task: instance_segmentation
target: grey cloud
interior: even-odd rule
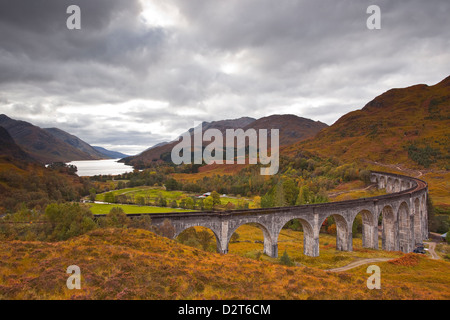
[[[230,0],[226,1],[184,0],[167,0],[178,12],[184,22],[168,27],[144,25],[139,17],[142,7],[139,1],[111,0],[13,0],[0,0],[0,111],[25,119],[44,122],[41,117],[48,115],[48,123],[65,116],[62,107],[81,111],[70,123],[56,123],[71,133],[80,135],[91,144],[141,145],[143,149],[162,140],[169,140],[193,125],[193,121],[208,121],[245,116],[260,117],[284,111],[331,124],[346,112],[360,108],[377,95],[394,86],[399,87],[420,83],[433,84],[447,76],[450,62],[450,3],[446,0],[376,1],[382,11],[382,29],[373,31],[366,29],[366,9],[373,1],[328,0],[314,1]],[[125,107],[120,113],[86,118],[86,106],[107,105],[124,105],[134,99],[164,102],[168,106],[158,110],[148,104]],[[78,4],[82,11],[82,29],[77,31],[66,30],[66,10],[69,4]],[[240,62],[243,69],[227,75],[221,68],[226,58]],[[145,134],[132,128],[151,123],[157,123],[165,128],[164,132],[149,130]],[[121,128],[111,128],[111,121],[124,123]]]

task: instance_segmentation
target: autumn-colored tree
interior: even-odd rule
[[[327,232],[332,235],[336,235],[336,224],[332,224],[332,225],[328,227]]]
[[[185,203],[186,208],[189,209],[194,209],[194,201],[191,197],[187,197],[189,198],[186,198]]]
[[[217,205],[221,205],[220,194],[218,192],[214,191],[212,191],[210,196],[212,197],[213,201],[213,207],[216,207]]]
[[[291,179],[287,179],[282,183],[285,199],[285,201],[290,205],[295,205],[299,192],[299,188],[297,187],[295,182]]]
[[[225,207],[226,210],[231,210],[235,209],[235,205],[231,202],[228,202],[226,206]]]
[[[44,214],[50,223],[48,240],[65,240],[71,237],[80,235],[93,229],[97,226],[93,220],[93,214],[88,208],[76,203],[68,203],[58,204],[54,203],[47,206]]]
[[[162,224],[159,228],[159,232],[162,236],[172,239],[175,234],[175,228],[172,224],[170,220],[166,219],[165,219]]]
[[[261,197],[259,196],[255,196],[253,199],[253,205],[252,203],[251,208],[261,208]]]
[[[212,197],[211,196],[207,196],[209,197],[206,197],[203,201],[204,208],[207,210],[212,210],[214,207],[214,201]]]
[[[104,202],[110,203],[114,203],[116,202],[115,195],[111,192],[109,192],[104,195]]]
[[[198,232],[197,233],[197,237],[198,241],[202,247],[204,249],[202,250],[208,251],[212,244],[212,240],[214,237],[213,233],[212,235],[208,230],[202,230]]]
[[[106,216],[106,224],[108,227],[119,228],[123,228],[127,227],[130,223],[130,219],[127,217],[125,213],[121,207],[113,207],[110,211]]]
[[[283,185],[280,180],[280,182],[277,183],[274,190],[273,203],[275,207],[282,207],[287,206],[288,203],[287,203],[284,190]]]
[[[240,235],[236,232],[234,232],[231,237],[230,240],[230,242],[237,242],[240,237]]]

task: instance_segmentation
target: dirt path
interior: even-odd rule
[[[432,257],[432,259],[441,259],[441,257],[435,252],[436,244],[435,242],[425,242],[429,245],[428,252],[430,252],[430,253]]]
[[[331,269],[324,270],[326,271],[335,272],[340,272],[349,270],[362,265],[377,262],[383,262],[394,259],[395,258],[373,258],[371,259],[365,259],[356,261],[349,264],[345,266]]]
[[[381,166],[386,167],[393,169],[395,169],[407,174],[407,175],[412,176],[417,178],[421,177],[424,173],[422,171],[418,170],[411,169],[407,168],[403,168],[399,165],[390,164],[386,164],[375,161],[372,161],[366,160],[366,162]]]
[[[358,191],[365,191],[371,188],[375,188],[374,189],[377,187],[373,184],[370,184],[369,186],[362,188],[348,190],[336,192],[332,192],[327,195],[331,198],[334,198],[342,194],[347,193]]]

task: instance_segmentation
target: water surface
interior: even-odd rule
[[[67,164],[75,165],[78,169],[77,174],[79,176],[109,175],[113,175],[122,174],[128,172],[132,172],[133,170],[132,166],[126,165],[122,163],[116,162],[121,159],[108,159],[104,160],[90,160],[76,161],[68,162]]]

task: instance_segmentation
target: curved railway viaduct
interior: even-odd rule
[[[215,235],[218,253],[227,253],[230,239],[232,235],[240,226],[250,223],[256,225],[263,231],[264,239],[264,253],[272,257],[278,257],[278,237],[284,225],[293,219],[298,219],[303,227],[303,234],[304,254],[313,257],[319,256],[319,230],[326,218],[332,216],[335,221],[337,230],[336,241],[336,250],[352,251],[352,226],[355,218],[359,213],[363,216],[362,241],[363,247],[378,249],[378,223],[381,218],[381,228],[382,250],[410,252],[415,248],[415,243],[420,243],[428,237],[428,224],[427,203],[428,188],[427,183],[419,179],[396,174],[371,171],[371,182],[381,189],[386,189],[387,195],[346,201],[298,206],[216,212],[197,212],[154,214],[148,214],[152,220],[152,225],[160,226],[167,218],[175,228],[174,239],[183,231],[194,226],[202,226],[210,229]],[[127,216],[138,216],[141,214],[131,214]]]

